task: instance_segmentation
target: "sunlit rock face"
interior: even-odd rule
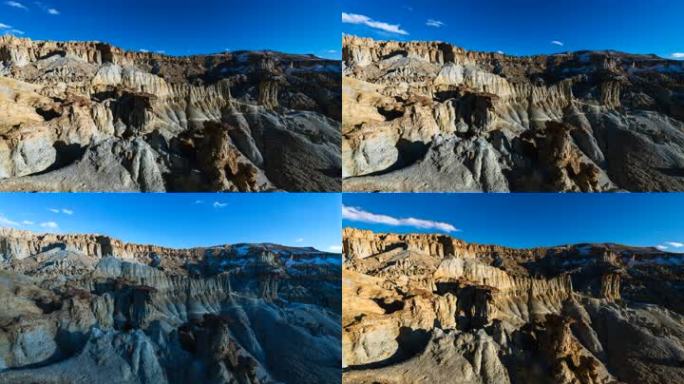
[[[684,377],[684,304],[683,296],[684,256],[651,248],[640,248],[609,244],[582,244],[543,248],[519,249],[470,243],[444,235],[374,233],[369,231],[346,228],[343,233],[343,292],[342,339],[343,383],[534,383],[575,383],[647,383],[680,382]]]
[[[269,244],[238,244],[205,248],[177,249],[127,243],[101,235],[46,235],[13,230],[0,230],[0,371],[0,383],[119,383],[123,384],[174,383],[333,383],[341,381],[341,256],[308,248],[295,248]]]
[[[610,51],[587,51],[546,56],[514,57],[502,54],[468,51],[445,43],[378,41],[346,35],[343,40],[343,141],[342,166],[345,191],[577,191],[590,192],[624,190],[633,191],[684,191],[684,63],[648,55],[634,55]]]
[[[174,57],[152,53],[128,52],[104,43],[35,41],[8,36],[0,36],[0,190],[47,191],[339,191],[341,187],[340,125],[341,115],[340,63],[311,56],[262,51],[226,53],[202,56]]]

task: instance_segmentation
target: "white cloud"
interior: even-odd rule
[[[13,227],[20,226],[20,225],[18,222],[11,220],[1,214],[0,215],[0,226],[15,226]]]
[[[304,239],[302,238],[298,238],[294,241],[297,243],[301,243],[304,242]]]
[[[223,203],[216,201],[211,205],[215,208],[223,208],[227,206],[228,205],[227,203]]]
[[[57,9],[53,8],[49,8],[48,10],[47,8],[47,12],[52,15],[59,15],[60,13]]]
[[[19,2],[15,1],[6,1],[5,4],[11,7],[17,8],[25,10],[29,10],[28,9],[26,6]]]
[[[409,34],[406,30],[401,29],[399,24],[391,24],[384,22],[376,21],[367,16],[358,14],[347,13],[343,12],[342,15],[342,22],[345,23],[352,24],[365,25],[371,28],[381,30],[387,32],[403,35],[407,35]]]
[[[334,54],[338,53],[338,51],[333,49],[332,49],[325,51],[329,54]]]
[[[505,52],[500,50],[497,51],[495,52],[502,55],[506,53]]]
[[[328,247],[328,251],[333,252],[341,252],[342,250],[342,246],[340,245],[332,245]]]
[[[674,52],[676,53],[672,53],[671,57],[675,58],[676,59],[684,59],[684,52]]]
[[[56,229],[60,226],[56,223],[57,222],[51,221],[47,222],[44,222],[39,225],[43,228],[50,229]]]
[[[662,245],[657,245],[656,248],[660,250],[665,250],[669,247]]]
[[[8,29],[12,28],[12,26],[2,23],[0,23],[0,29]]]
[[[678,242],[667,242],[664,244],[666,244],[675,248],[679,248],[684,247],[684,243]]]
[[[196,200],[195,199],[194,204],[202,204],[205,202],[202,200]]]
[[[63,213],[61,214],[72,215],[74,214],[74,212],[73,210],[64,208],[60,209],[53,208],[49,208],[48,210],[53,213],[58,214]]]
[[[564,43],[560,41],[554,40],[555,41],[551,41],[551,44],[559,46],[564,46]]]
[[[16,29],[12,29],[8,31],[8,33],[18,35],[24,35],[25,33],[24,31]]]
[[[145,49],[140,49],[140,52],[145,53],[149,53],[149,50]]]
[[[394,226],[408,226],[423,229],[434,229],[446,232],[454,232],[459,230],[449,223],[413,218],[396,218],[386,215],[376,214],[362,210],[364,209],[353,207],[343,206],[343,218],[354,221],[382,224]]]
[[[156,52],[156,53],[160,54],[164,54],[167,52],[164,50],[159,50],[157,51]]]
[[[36,224],[32,221],[27,220],[23,220],[22,223],[24,225],[33,225]]]
[[[431,27],[440,28],[445,25],[445,23],[441,21],[433,19],[428,19],[426,23],[426,25]]]

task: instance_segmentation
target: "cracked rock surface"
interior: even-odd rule
[[[173,57],[154,53],[128,52],[104,43],[35,41],[11,36],[0,36],[0,191],[273,191],[339,191],[341,187],[340,125],[341,117],[340,62],[305,55],[296,55],[266,51],[244,51],[201,56]]]
[[[345,228],[343,242],[343,315],[342,320],[343,382],[377,384],[415,383],[532,384],[663,383],[684,381],[684,302],[682,294],[682,277],[684,273],[684,256],[651,248],[640,248],[611,244],[582,244],[530,249],[519,249],[469,243],[445,235],[381,233]]]
[[[349,191],[473,191],[497,192],[520,191],[684,191],[684,63],[651,55],[635,55],[610,51],[585,51],[544,56],[518,57],[465,50],[446,43],[378,41],[352,36],[343,36],[343,126],[342,155],[343,189]]]
[[[295,248],[269,244],[237,244],[204,248],[178,249],[126,243],[106,236],[40,234],[0,228],[0,382],[8,384],[116,383],[121,384],[222,383],[240,384],[273,383],[339,383],[341,377],[340,320],[341,314],[340,255],[317,251],[312,248]]]

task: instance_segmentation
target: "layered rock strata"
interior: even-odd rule
[[[103,235],[43,235],[13,230],[0,230],[0,343],[0,383],[119,383],[123,384],[178,383],[340,383],[341,255],[321,252],[311,248],[294,248],[268,244],[239,244],[204,248],[178,249],[125,243]]]
[[[344,234],[342,345],[345,383],[575,383],[647,383],[678,382],[684,378],[684,309],[681,299],[684,256],[649,248],[630,247],[613,244],[583,244],[531,249],[519,249],[469,243],[443,235],[413,234],[385,234],[346,228]]]
[[[154,53],[128,52],[105,43],[36,41],[10,36],[0,36],[0,190],[21,191],[339,191],[341,187],[340,126],[341,95],[339,62],[306,55],[296,55],[265,51],[244,51],[201,56],[175,57]]]
[[[635,55],[610,51],[585,51],[544,56],[516,57],[503,54],[468,51],[446,43],[378,41],[346,35],[343,39],[343,145],[342,163],[345,191],[575,191],[590,192],[623,190],[634,191],[677,191],[684,190],[684,69],[684,63],[651,55]]]

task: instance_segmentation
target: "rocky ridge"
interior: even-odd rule
[[[579,244],[545,248],[521,249],[469,243],[444,235],[412,234],[386,234],[345,228],[343,244],[343,383],[557,383],[649,383],[678,382],[684,378],[684,308],[681,296],[684,256],[659,250],[610,244]]]
[[[200,56],[176,57],[153,53],[129,52],[105,43],[36,41],[10,36],[0,36],[0,190],[21,191],[339,191],[341,183],[340,134],[340,63],[311,56],[264,51],[243,51]]]
[[[90,383],[99,382],[152,384],[199,382],[208,383],[301,383],[340,382],[340,318],[341,314],[340,255],[321,252],[311,248],[295,248],[269,244],[238,244],[203,248],[177,249],[126,243],[106,236],[38,234],[10,229],[0,229],[0,302],[4,310],[0,313],[0,383]]]
[[[380,41],[352,36],[343,36],[343,122],[342,163],[345,191],[573,191],[592,192],[621,190],[636,191],[684,191],[684,62],[664,59],[651,55],[635,55],[610,51],[581,51],[544,56],[516,57],[503,54],[469,51],[446,43]]]

